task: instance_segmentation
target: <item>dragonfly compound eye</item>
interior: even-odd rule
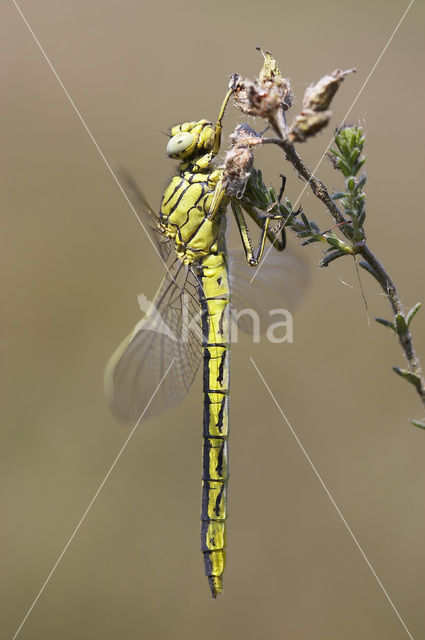
[[[196,144],[196,140],[195,135],[187,131],[178,133],[172,137],[169,141],[167,145],[166,152],[169,157],[178,157],[182,158],[185,157],[191,153]]]

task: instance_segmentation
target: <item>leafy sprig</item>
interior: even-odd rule
[[[294,212],[290,201],[286,196],[282,203],[274,189],[266,186],[263,181],[261,172],[252,168],[241,198],[251,207],[281,215],[285,226],[294,232],[303,246],[318,242],[326,244],[325,256],[320,263],[320,267],[326,267],[333,261],[348,255],[361,257],[360,266],[376,279],[387,297],[392,310],[393,319],[376,318],[377,322],[395,332],[407,362],[407,368],[393,367],[394,372],[414,386],[425,408],[425,378],[418,358],[415,353],[410,328],[413,319],[421,307],[420,302],[406,313],[403,308],[395,284],[386,270],[367,244],[365,227],[366,215],[365,174],[360,172],[366,160],[364,153],[365,137],[362,127],[354,125],[345,125],[337,129],[329,156],[335,169],[341,174],[344,182],[343,189],[332,194],[314,174],[296,151],[294,143],[306,141],[327,125],[331,116],[330,104],[343,79],[354,70],[336,71],[325,76],[314,85],[307,88],[303,102],[303,109],[294,119],[292,125],[287,125],[287,113],[292,105],[292,91],[289,80],[283,77],[273,57],[266,51],[263,66],[257,81],[245,80],[238,75],[233,76],[235,103],[243,113],[264,118],[277,137],[262,138],[262,144],[274,144],[281,148],[287,161],[293,166],[299,177],[306,181],[315,196],[324,204],[334,223],[330,229],[324,231],[300,209]],[[425,421],[413,420],[413,425],[425,429]]]

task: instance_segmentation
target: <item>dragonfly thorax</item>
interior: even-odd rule
[[[211,218],[210,213],[213,208],[217,185],[222,179],[222,169],[216,169],[208,173],[200,172],[193,173],[189,170],[181,172],[172,179],[164,194],[160,209],[160,228],[163,234],[174,240],[176,253],[185,264],[193,263],[210,254],[219,251],[219,238],[223,223],[222,214],[227,204],[226,199],[222,200],[220,210]]]

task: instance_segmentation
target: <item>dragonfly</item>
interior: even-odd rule
[[[158,412],[177,405],[187,393],[192,384],[199,366],[203,360],[203,435],[201,521],[201,546],[207,578],[213,599],[222,592],[225,561],[228,469],[231,296],[236,309],[252,308],[264,319],[267,309],[295,304],[306,284],[305,268],[288,252],[281,253],[285,245],[284,228],[278,234],[271,231],[271,214],[260,215],[251,208],[246,211],[259,227],[259,242],[256,251],[240,203],[227,193],[224,167],[216,165],[215,159],[220,150],[224,111],[233,91],[229,88],[215,124],[205,119],[180,124],[171,128],[166,151],[169,157],[180,161],[178,171],[164,191],[158,214],[151,208],[137,185],[127,173],[121,175],[126,194],[149,230],[149,234],[167,267],[167,272],[152,302],[148,304],[143,295],[140,301],[145,315],[113,354],[107,366],[105,376],[106,395],[115,414],[125,420],[146,419]],[[232,253],[226,249],[226,212],[230,201],[242,241],[242,247]],[[251,285],[252,268],[261,262],[267,237],[278,250],[265,261],[255,283]],[[241,317],[238,325],[244,330],[250,330],[249,323]],[[229,277],[229,263],[233,274]]]

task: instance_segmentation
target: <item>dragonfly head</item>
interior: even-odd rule
[[[166,151],[168,156],[175,159],[187,159],[207,153],[212,149],[214,145],[215,129],[211,122],[204,120],[197,122],[190,122],[174,126],[171,130],[171,137],[167,145]]]

